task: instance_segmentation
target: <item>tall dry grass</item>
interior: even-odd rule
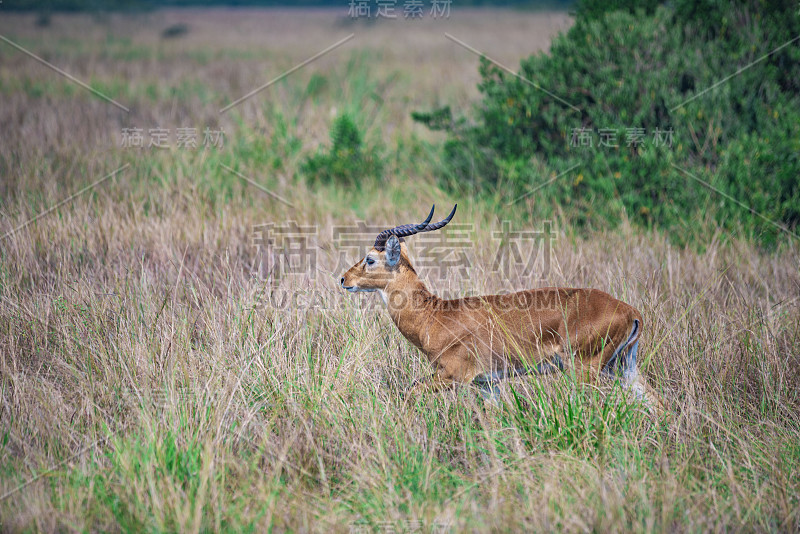
[[[77,76],[93,80],[134,111],[125,115],[8,48],[0,48],[0,170],[3,178],[0,232],[5,233],[54,203],[127,162],[130,169],[3,240],[0,252],[0,434],[0,523],[4,530],[303,531],[403,530],[791,531],[799,528],[800,486],[798,248],[791,240],[778,252],[766,253],[733,236],[711,235],[703,251],[674,248],[662,234],[630,228],[584,235],[558,223],[547,271],[541,261],[532,277],[513,269],[505,279],[493,271],[503,217],[522,229],[529,203],[499,213],[490,203],[451,197],[435,185],[436,162],[419,139],[437,139],[410,123],[408,110],[446,102],[466,106],[476,96],[477,60],[436,34],[466,35],[508,64],[547,43],[546,36],[569,21],[561,15],[466,11],[446,23],[354,25],[327,12],[172,11],[131,19],[54,16],[51,29],[35,30],[30,17],[3,17],[0,30]],[[665,399],[672,416],[654,421],[609,383],[588,389],[561,377],[512,381],[501,388],[499,403],[487,403],[469,387],[404,403],[400,396],[410,382],[431,370],[369,296],[344,295],[336,286],[343,258],[332,239],[332,227],[364,220],[381,226],[416,220],[430,203],[460,205],[457,221],[471,224],[467,277],[419,268],[439,293],[493,292],[543,285],[589,286],[603,289],[641,309],[645,322],[642,346],[643,370]],[[333,109],[353,111],[368,137],[390,154],[386,178],[350,190],[308,182],[298,172],[303,156],[325,143]],[[288,220],[318,228],[308,238],[316,263],[275,281],[263,275],[276,250],[255,244],[259,225]],[[223,149],[124,149],[118,146],[121,127],[225,127],[228,137]],[[248,102],[234,113],[219,117],[218,108],[353,30],[359,39]],[[220,167],[224,162],[293,203],[288,207]],[[162,40],[159,30],[181,20],[191,28],[185,40]],[[325,78],[323,91],[308,94],[314,75]],[[531,43],[529,28],[541,28],[541,41]],[[360,252],[348,250],[344,257],[354,262]]]

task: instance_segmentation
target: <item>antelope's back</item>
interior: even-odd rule
[[[641,322],[641,315],[636,309],[604,292],[588,288],[566,288],[548,287],[517,292],[512,294],[492,295],[462,299],[461,305],[473,310],[481,310],[479,319],[471,321],[475,327],[479,321],[485,327],[479,335],[487,339],[495,339],[491,346],[496,347],[499,342],[506,347],[503,352],[508,352],[508,344],[514,346],[517,351],[558,351],[568,337],[572,340],[592,338],[606,338],[613,342],[628,335],[636,318]]]

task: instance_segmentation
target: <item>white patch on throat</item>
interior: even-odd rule
[[[388,297],[385,291],[381,289],[376,290],[378,291],[381,297],[384,302],[384,303],[388,308]]]

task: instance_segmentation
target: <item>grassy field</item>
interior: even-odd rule
[[[0,33],[131,110],[126,113],[4,42],[0,44],[0,456],[0,528],[4,531],[208,531],[441,532],[507,530],[546,531],[795,531],[800,528],[800,252],[791,239],[772,253],[720,232],[701,250],[671,246],[666,235],[631,228],[585,234],[554,220],[552,241],[538,237],[503,241],[504,230],[541,232],[547,226],[529,218],[535,195],[511,206],[456,197],[437,186],[439,136],[412,122],[410,111],[445,105],[464,111],[477,102],[478,58],[444,37],[446,31],[512,68],[571,24],[566,14],[459,10],[455,4],[449,20],[350,21],[345,11],[168,11],[137,15],[56,15],[43,27],[33,15],[2,15]],[[403,402],[401,393],[431,367],[396,330],[375,296],[346,294],[337,287],[338,276],[370,246],[375,234],[358,230],[357,220],[379,228],[419,220],[433,202],[443,211],[456,201],[463,242],[453,249],[459,260],[437,269],[436,241],[409,240],[420,273],[439,294],[462,295],[552,285],[596,287],[629,302],[644,313],[643,370],[668,405],[668,415],[654,419],[609,383],[582,387],[565,376],[516,380],[503,385],[498,403],[488,403],[468,387]],[[308,156],[328,148],[331,122],[344,112],[354,119],[370,151],[384,162],[383,175],[349,186],[309,180],[302,168]],[[353,32],[352,40],[223,114],[220,109]],[[195,149],[178,139],[181,128],[197,128]],[[167,130],[164,148],[149,147],[155,127]],[[205,142],[204,130],[225,132],[217,147]],[[132,128],[143,129],[144,148],[130,146]],[[181,22],[189,31],[168,39],[163,30]],[[300,242],[302,252],[285,255],[282,247]],[[61,206],[26,225],[31,218],[67,199]],[[514,249],[533,260],[514,263]]]

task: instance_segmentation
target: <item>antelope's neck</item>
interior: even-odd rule
[[[396,279],[389,283],[384,291],[384,297],[390,316],[402,334],[412,343],[424,352],[425,339],[427,328],[436,310],[439,298],[428,290],[426,286],[413,271],[407,271],[400,274]]]

